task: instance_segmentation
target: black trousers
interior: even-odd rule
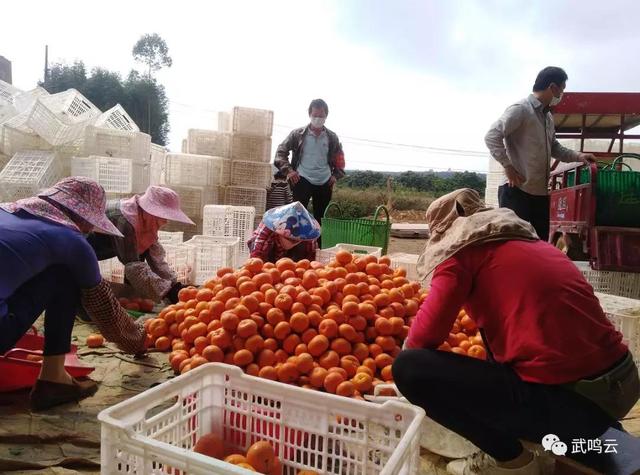
[[[43,312],[45,312],[44,326],[45,336],[43,354],[46,356],[63,355],[70,351],[71,336],[77,310],[80,304],[80,291],[66,267],[61,265],[56,265],[48,268],[25,283],[14,292],[7,300],[8,314],[0,317],[0,354],[4,353],[13,347],[18,340],[24,335]]]
[[[518,217],[532,224],[541,240],[548,241],[549,233],[549,195],[541,196],[528,194],[517,187],[513,187],[506,184],[498,187],[498,196],[499,206],[511,209],[515,212]]]
[[[301,176],[297,184],[293,186],[293,201],[299,201],[306,209],[311,199],[313,203],[313,214],[315,219],[321,224],[322,218],[327,207],[331,200],[333,187],[328,184],[328,182],[322,185],[314,185]]]
[[[619,424],[594,403],[570,390],[560,386],[537,384],[525,382],[508,366],[446,352],[425,349],[401,351],[393,365],[393,376],[398,389],[412,403],[422,407],[430,418],[466,438],[498,461],[507,461],[516,458],[523,450],[520,439],[540,444],[546,434],[555,434],[571,448],[571,440],[576,439],[594,439],[601,435],[610,427],[621,428]]]

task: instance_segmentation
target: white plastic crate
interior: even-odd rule
[[[165,256],[166,261],[169,266],[177,275],[178,281],[184,284],[192,284],[193,282],[195,263],[195,254],[193,248],[180,242],[176,244],[162,243],[166,255]],[[182,232],[178,234],[182,236]]]
[[[173,185],[200,186],[210,186],[219,185],[221,181],[222,167],[222,159],[205,155],[174,153],[167,153],[165,159],[165,166],[164,171],[166,184]]]
[[[629,348],[629,350],[633,356],[634,360],[640,369],[640,302],[637,302],[639,305],[634,308],[625,309],[606,314],[609,319],[616,328],[623,336],[623,341]]]
[[[33,196],[43,189],[51,186],[57,182],[61,177],[59,165],[54,153],[49,151],[33,151],[17,152],[0,172],[0,191],[3,201],[15,201],[15,200]]]
[[[176,232],[162,231],[158,231],[158,242],[161,244],[182,244],[184,241],[184,233],[181,231]]]
[[[135,132],[140,132],[139,128],[121,105],[118,104],[99,116],[98,117],[94,125],[98,127]]]
[[[225,236],[236,237],[239,239],[238,246],[238,255],[237,266],[242,264],[249,258],[249,251],[246,243],[251,236],[254,228],[255,210],[253,207],[232,206],[224,205],[208,205],[204,207],[203,218],[203,235],[214,236]]]
[[[183,244],[193,247],[195,259],[194,272],[194,284],[199,285],[214,277],[218,269],[224,267],[236,267],[238,244],[239,241],[237,237],[229,237],[196,235]]]
[[[184,153],[188,153],[188,143],[187,139],[183,139],[181,145],[181,152]]]
[[[188,152],[194,154],[214,156],[228,158],[230,155],[230,134],[212,130],[198,129],[188,129],[187,148]]]
[[[321,249],[316,249],[316,260],[327,265],[341,249],[349,252],[356,256],[365,255],[372,255],[378,258],[382,257],[382,248],[378,247],[351,244],[339,243],[337,245],[329,248]]]
[[[13,104],[13,100],[15,96],[19,94],[21,91],[13,85],[1,80],[0,81],[0,106]]]
[[[101,276],[102,276],[104,280],[115,283],[124,284],[124,265],[119,261],[117,257],[104,260],[98,262]]]
[[[230,159],[221,158],[221,167],[220,186],[227,186],[231,184],[231,180],[232,160]]]
[[[212,204],[216,204],[217,191],[214,187],[201,187],[174,185],[169,185],[169,187],[175,191],[179,195],[180,199],[181,209],[195,222],[201,221],[203,214],[203,209],[205,205]]]
[[[163,227],[163,231],[174,233],[181,233],[183,236],[183,240],[186,241],[192,238],[193,236],[202,234],[202,222],[201,218],[191,216],[190,218],[194,221],[195,225],[191,225],[175,222],[170,221]]]
[[[37,99],[44,96],[49,96],[49,94],[43,87],[37,87],[31,90],[22,92],[14,96],[13,103],[14,106],[19,113],[29,110],[34,106]]]
[[[613,295],[635,299],[640,299],[640,273],[616,272],[595,270],[591,268],[588,262],[574,262],[586,279],[592,286],[594,291],[603,293]]]
[[[165,169],[165,165],[166,149],[162,146],[152,143],[150,149],[151,153],[150,164],[150,185],[159,185],[164,183],[165,178],[164,173]]]
[[[150,160],[140,161],[142,160],[132,160],[132,193],[144,193],[150,184],[151,172],[151,164]]]
[[[417,268],[417,264],[419,255],[415,254],[397,253],[393,253],[388,256],[391,261],[391,267],[394,269],[401,267],[405,269],[407,273],[407,279],[414,281],[418,280]]]
[[[86,127],[84,135],[84,155],[87,156],[91,155],[121,158],[127,158],[144,161],[150,160],[151,140],[149,135],[144,133],[101,127],[91,125]]]
[[[232,161],[231,180],[231,185],[243,186],[247,186],[259,188],[269,188],[273,177],[272,170],[272,166],[270,163],[266,163],[247,161],[235,160]]]
[[[222,437],[232,450],[244,453],[252,443],[261,440],[269,441],[275,449],[287,475],[297,474],[303,468],[321,473],[389,475],[393,474],[416,475],[419,468],[419,430],[425,412],[420,408],[394,401],[378,405],[245,375],[239,367],[214,363],[204,365],[102,411],[98,416],[101,426],[101,471],[102,475],[169,473],[183,475],[234,474],[255,473],[191,451],[199,437],[212,432]]]
[[[268,110],[240,107],[234,107],[232,113],[232,132],[235,134],[249,135],[263,137],[271,137],[273,130],[273,111]]]
[[[31,111],[27,110],[12,117],[2,124],[2,147],[3,153],[12,157],[15,153],[27,150],[51,150],[52,146],[31,129],[27,124]]]
[[[87,125],[92,124],[100,114],[100,110],[74,88],[63,92],[51,95],[38,97],[29,116],[28,125],[40,136],[52,145],[61,145],[75,140],[82,136]]]
[[[8,156],[1,153],[0,154],[0,171],[6,166],[10,159]]]
[[[260,137],[237,134],[233,134],[231,138],[231,156],[232,160],[242,160],[247,161],[262,162],[266,163],[270,162],[271,154],[271,138]]]
[[[218,126],[217,130],[220,132],[232,132],[232,126],[231,113],[222,111],[218,112]]]
[[[255,208],[256,215],[260,215],[264,214],[266,206],[266,189],[262,188],[257,188],[233,186],[228,186],[225,191],[225,199],[224,203],[228,205],[239,206],[249,206]]]
[[[105,192],[120,193],[128,193],[132,192],[132,160],[128,159],[90,156],[85,158],[71,158],[71,175],[88,177],[98,182],[104,188]]]

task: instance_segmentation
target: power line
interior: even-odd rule
[[[483,158],[487,158],[488,154],[487,152],[460,149],[433,147],[416,144],[410,144],[378,140],[341,135],[341,139],[346,142],[352,141],[351,143],[363,142],[367,145],[379,148],[391,149],[396,148],[409,148],[433,152],[450,155],[467,156],[474,156]],[[169,102],[176,105],[205,112],[217,113],[217,110],[202,108],[169,100]],[[274,124],[274,127],[291,130],[297,127],[284,124]]]

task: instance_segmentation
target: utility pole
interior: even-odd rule
[[[44,75],[44,80],[43,80],[45,87],[46,88],[48,76],[48,45],[45,45],[45,56]]]

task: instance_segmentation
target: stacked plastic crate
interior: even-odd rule
[[[489,170],[486,176],[485,203],[489,206],[494,207],[498,207],[498,187],[502,185],[505,177],[502,165],[493,158],[489,158]]]
[[[247,246],[247,242],[250,238],[253,232],[255,215],[255,208],[250,206],[209,205],[204,207],[203,230],[203,234],[208,236],[227,237],[234,237],[238,238],[238,247],[234,267],[242,265],[249,258],[249,251]]]

